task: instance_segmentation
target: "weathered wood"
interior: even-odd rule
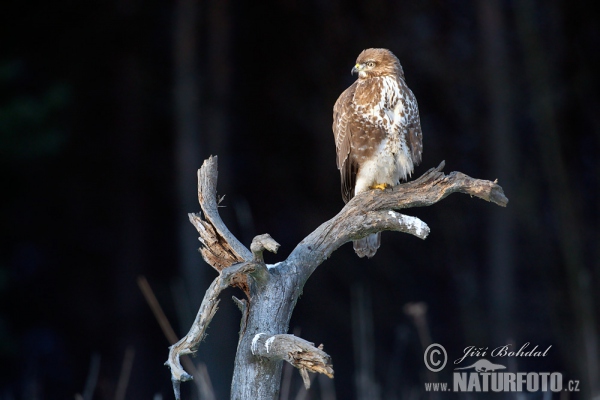
[[[320,226],[300,242],[285,261],[265,266],[262,255],[264,249],[277,252],[278,244],[268,235],[256,236],[249,252],[226,228],[218,214],[216,191],[217,170],[216,157],[210,157],[199,171],[199,199],[204,215],[190,214],[190,219],[198,230],[203,247],[200,251],[207,262],[222,273],[208,290],[194,325],[179,347],[172,346],[167,364],[171,367],[174,386],[180,381],[189,378],[178,363],[179,354],[194,352],[216,310],[216,300],[221,288],[228,284],[240,286],[246,291],[247,301],[237,301],[243,314],[231,392],[231,399],[278,399],[283,359],[290,361],[278,351],[276,358],[264,353],[267,339],[274,338],[271,344],[288,331],[288,326],[293,310],[307,280],[317,267],[344,243],[364,237],[372,233],[388,230],[409,233],[423,239],[429,234],[429,227],[420,219],[402,214],[394,210],[432,205],[453,193],[465,193],[505,207],[508,201],[497,182],[474,179],[459,172],[443,173],[444,162],[415,180],[383,191],[373,190],[357,195],[334,217]],[[314,369],[327,375],[333,374],[329,356],[323,353],[322,366]],[[303,380],[307,382],[307,366],[297,361]],[[236,262],[241,264],[225,269]],[[227,271],[227,277],[221,275]]]
[[[194,354],[205,335],[206,330],[218,309],[218,305],[220,301],[218,297],[223,290],[232,284],[232,279],[236,276],[253,272],[259,267],[254,261],[236,264],[230,267],[223,269],[207,290],[191,329],[184,337],[170,347],[169,356],[166,365],[170,368],[175,395],[176,399],[180,399],[179,386],[180,382],[193,379],[193,377],[184,370],[180,362],[180,355]]]
[[[203,213],[192,213],[188,214],[190,221],[196,228],[200,235],[201,246],[199,250],[205,261],[219,272],[224,269],[236,263],[251,260],[253,256],[248,249],[241,244],[238,240],[229,230],[223,222],[218,212],[218,203],[216,187],[218,176],[217,156],[210,156],[198,171],[198,199]],[[248,296],[249,292],[246,275],[237,275],[232,278],[231,286],[240,287]]]
[[[307,372],[321,373],[332,379],[334,372],[331,363],[331,357],[323,351],[323,344],[316,348],[314,344],[298,337],[288,334],[269,335],[262,333],[257,333],[252,340],[251,349],[252,354],[275,361],[284,360],[300,370],[305,372],[302,375],[306,389],[310,389],[310,383]]]

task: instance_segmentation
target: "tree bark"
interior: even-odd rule
[[[425,239],[430,228],[420,219],[398,213],[394,210],[432,205],[454,192],[465,193],[506,207],[508,201],[499,185],[494,182],[474,179],[456,171],[446,176],[442,171],[444,162],[416,180],[383,191],[375,190],[357,195],[334,217],[320,226],[300,242],[285,261],[270,265],[264,263],[261,252],[265,249],[276,252],[278,245],[267,234],[255,237],[250,252],[231,234],[219,217],[216,192],[217,172],[217,157],[212,157],[205,161],[199,172],[199,199],[204,215],[190,214],[190,218],[198,229],[202,246],[200,250],[205,260],[221,273],[208,290],[195,322],[188,334],[171,347],[167,364],[171,369],[176,398],[179,399],[179,382],[192,378],[179,365],[179,355],[195,353],[211,318],[216,311],[217,298],[221,290],[228,285],[238,286],[245,290],[248,300],[236,300],[243,313],[231,392],[231,399],[278,399],[283,359],[300,369],[304,379],[307,369],[333,376],[333,371],[327,353],[319,354],[321,362],[315,362],[315,349],[299,346],[305,350],[295,352],[297,358],[278,351],[277,356],[266,356],[267,342],[272,344],[288,331],[288,326],[293,310],[306,282],[315,269],[343,244],[383,230],[401,231]],[[294,362],[299,356],[302,362]]]

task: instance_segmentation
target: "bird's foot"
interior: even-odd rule
[[[371,186],[371,189],[377,189],[384,190],[389,187],[391,187],[392,186],[386,183],[382,183],[380,184],[376,184]]]

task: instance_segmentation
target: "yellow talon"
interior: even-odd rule
[[[382,183],[380,184],[376,184],[372,186],[371,185],[371,189],[376,189],[385,190],[386,188],[392,186],[386,183]]]

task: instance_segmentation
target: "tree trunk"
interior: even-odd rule
[[[296,301],[301,293],[304,282],[298,282],[299,275],[291,273],[289,265],[287,264],[280,269],[280,274],[269,274],[269,281],[264,285],[251,285],[252,304],[249,310],[246,330],[239,343],[235,363],[231,394],[231,399],[278,399],[279,395],[282,367],[282,362],[279,360],[261,359],[258,363],[251,351],[252,341],[259,332],[271,335],[287,332],[289,323]]]

